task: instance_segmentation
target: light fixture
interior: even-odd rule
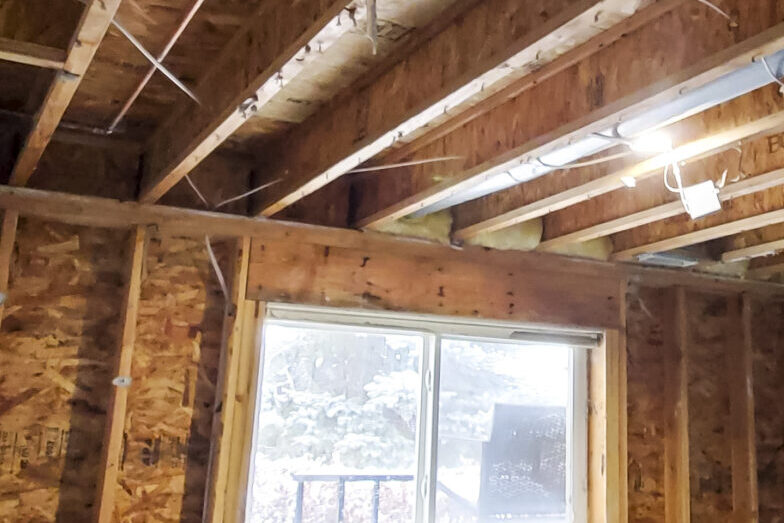
[[[672,150],[672,139],[664,132],[657,131],[640,136],[629,143],[629,147],[635,152],[652,154],[661,153],[665,153]]]
[[[681,188],[681,196],[685,209],[693,220],[721,210],[721,203],[718,194],[718,190],[713,181],[709,180],[690,186]]]

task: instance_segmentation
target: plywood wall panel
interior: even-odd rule
[[[784,305],[755,300],[752,306],[753,389],[755,398],[755,416],[759,506],[759,521],[767,523],[784,523],[784,442],[784,370]]]
[[[107,400],[111,378],[110,363],[115,350],[119,311],[116,298],[121,294],[126,240],[126,232],[68,226],[21,218],[17,238],[17,257],[12,269],[9,296],[0,333],[0,522],[52,521],[81,521],[91,510],[98,473]]]
[[[732,453],[730,435],[730,413],[726,347],[731,329],[741,329],[739,318],[728,316],[727,297],[689,293],[687,297],[686,324],[688,331],[687,344],[688,361],[689,449],[691,504],[692,521],[728,521],[732,513]]]
[[[667,302],[668,295],[659,289],[642,289],[627,296],[627,401],[629,522],[652,523],[664,520],[665,509],[664,470],[665,406],[662,391],[665,385],[664,345],[666,341],[664,320],[667,307],[672,305]]]
[[[212,273],[203,240],[158,237],[149,243],[139,306],[139,315],[132,367],[133,381],[128,400],[128,414],[125,427],[125,444],[117,495],[117,517],[122,521],[200,521],[209,452],[209,443],[223,314],[223,300],[219,286]]]

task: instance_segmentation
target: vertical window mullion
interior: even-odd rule
[[[569,432],[568,449],[570,456],[568,463],[569,512],[572,522],[585,520],[587,509],[587,462],[588,458],[587,437],[588,385],[586,350],[572,347],[570,359],[570,398],[571,402],[570,413],[571,427]]]
[[[423,454],[419,459],[422,466],[422,477],[418,494],[421,502],[422,510],[417,512],[417,523],[431,523],[435,521],[435,515],[437,484],[436,472],[437,464],[439,392],[440,370],[441,338],[438,334],[430,334],[427,339],[428,355],[428,368],[424,378],[423,395],[426,400],[426,411],[423,417],[424,425],[424,445],[422,446]]]
[[[428,334],[423,334],[423,350],[420,365],[420,387],[417,422],[417,460],[416,485],[415,522],[420,523],[425,521],[426,505],[426,498],[425,494],[427,475],[429,468],[428,461],[428,416],[430,400],[430,394],[428,388],[428,377],[432,371],[431,356],[433,349],[432,336]]]

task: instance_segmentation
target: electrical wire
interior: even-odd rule
[[[759,60],[763,65],[765,69],[770,76],[780,87],[784,88],[784,82],[776,76],[770,67],[764,56],[758,56]]]
[[[210,204],[194,183],[188,173],[185,176],[187,182],[198,197],[201,200],[205,207],[210,208]]]
[[[215,205],[212,209],[217,209],[223,206],[246,197],[251,195],[277,183],[280,182],[280,178],[262,185],[251,190],[223,201]]]
[[[708,0],[696,0],[700,3],[707,6],[708,7],[721,15],[727,19],[731,21],[732,21],[732,19],[729,14],[728,14],[724,11]]]
[[[396,163],[379,166],[374,166],[354,169],[347,172],[347,173],[354,173],[371,172],[395,168],[402,167],[447,161],[464,159],[464,156],[443,156],[445,157],[440,157]]]
[[[254,189],[223,201],[212,207],[206,198],[187,173],[185,177],[188,184],[204,205],[207,208],[217,209],[227,204],[241,199],[255,193],[280,181],[281,180],[275,180],[262,185]],[[205,244],[212,267],[218,280],[223,294],[227,303],[230,301],[229,291],[225,279],[211,245],[211,241],[209,235],[205,235]]]
[[[600,164],[630,156],[630,155],[635,154],[634,151],[624,151],[622,152],[595,159],[582,162],[575,162],[559,166],[554,165],[550,165],[544,162],[539,157],[536,161],[545,167],[557,169],[564,169],[586,167]]]
[[[208,235],[205,235],[205,243],[208,253],[208,255],[220,285],[222,291],[227,302],[230,300],[228,288],[224,277],[212,248],[210,238]]]

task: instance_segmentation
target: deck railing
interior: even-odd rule
[[[344,519],[345,487],[346,482],[362,482],[373,481],[372,510],[372,523],[378,523],[380,494],[380,483],[385,482],[406,482],[415,480],[413,475],[364,475],[360,474],[344,475],[315,474],[311,475],[301,474],[292,474],[292,478],[297,482],[295,517],[294,522],[301,523],[303,516],[304,483],[315,482],[338,482],[338,509],[337,522],[342,523]]]

